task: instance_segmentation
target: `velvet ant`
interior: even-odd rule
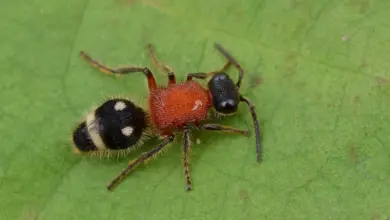
[[[216,124],[205,123],[212,112],[223,115],[231,115],[237,112],[239,103],[244,102],[249,108],[255,128],[257,161],[260,162],[261,157],[260,146],[260,130],[254,106],[250,100],[240,94],[239,89],[245,72],[235,59],[219,44],[215,42],[215,48],[228,60],[222,69],[210,72],[188,73],[185,82],[176,83],[175,75],[172,69],[158,60],[151,44],[148,45],[148,52],[154,65],[159,69],[167,73],[168,77],[168,86],[157,85],[153,72],[147,67],[129,66],[113,69],[93,59],[84,51],[80,52],[81,57],[88,63],[102,72],[108,74],[123,75],[138,72],[143,73],[147,79],[149,91],[147,110],[138,106],[126,98],[113,98],[106,101],[89,113],[73,132],[73,143],[77,151],[86,153],[103,152],[107,153],[128,151],[142,145],[144,136],[151,131],[163,139],[159,145],[148,152],[143,153],[137,158],[129,162],[127,167],[106,187],[111,191],[124,177],[138,165],[151,159],[166,148],[166,146],[173,142],[178,133],[182,133],[184,138],[183,149],[183,165],[187,191],[192,190],[189,168],[190,132],[191,127],[206,130],[227,132],[249,136],[249,131]],[[232,65],[237,69],[239,74],[238,80],[235,84],[225,71]],[[207,88],[193,78],[201,80],[206,80]]]

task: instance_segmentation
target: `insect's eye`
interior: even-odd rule
[[[224,100],[217,105],[219,106],[216,106],[216,110],[221,113],[225,114],[229,114],[233,113],[237,111],[237,108],[238,104],[236,100],[232,99],[226,99],[228,100]]]
[[[219,73],[218,73],[214,75],[212,80],[217,81],[223,81],[228,80],[230,79],[228,75],[225,73],[221,73],[223,72]]]

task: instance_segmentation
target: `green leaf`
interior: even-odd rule
[[[390,98],[390,21],[388,17],[390,2],[382,0],[310,1],[306,0],[256,1],[233,1],[113,0],[25,1],[2,1],[0,9],[0,72],[0,132],[2,141],[0,151],[0,219],[213,219],[388,219],[390,215],[390,157],[389,148]],[[237,58],[246,71],[241,92],[255,103],[262,130],[263,162],[256,163],[254,134],[249,138],[213,132],[196,132],[192,133],[191,169],[194,191],[186,193],[181,157],[182,145],[180,140],[171,146],[168,151],[146,166],[139,167],[112,192],[106,190],[106,184],[124,168],[129,160],[159,143],[155,140],[148,141],[142,149],[121,159],[87,158],[73,153],[69,138],[73,128],[90,108],[111,96],[125,95],[140,102],[147,97],[146,79],[142,74],[116,78],[105,75],[87,65],[79,56],[79,50],[85,50],[95,58],[111,66],[130,64],[152,66],[145,49],[146,43],[154,43],[160,59],[174,68],[178,80],[184,80],[187,72],[211,71],[221,67],[225,62],[213,47],[214,42],[219,42]],[[246,106],[242,103],[239,114],[222,119],[221,123],[244,129],[253,129],[251,118]],[[167,81],[167,77],[153,69],[158,80],[163,86]],[[237,73],[233,69],[230,73],[236,77]]]

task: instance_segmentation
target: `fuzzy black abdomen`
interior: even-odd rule
[[[116,98],[117,99],[111,99],[106,101],[87,115],[84,122],[80,123],[73,133],[73,141],[77,149],[82,152],[114,150],[120,150],[129,148],[138,143],[144,134],[147,127],[147,116],[144,110],[129,100]]]
[[[114,150],[123,149],[127,148],[136,144],[140,139],[144,131],[147,126],[146,114],[143,109],[135,105],[131,101],[124,99],[111,99],[106,102],[96,109],[95,114],[95,119],[99,127],[99,134],[106,148]]]

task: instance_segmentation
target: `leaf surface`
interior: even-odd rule
[[[309,1],[305,0],[255,1],[217,1],[131,0],[94,1],[82,0],[56,1],[40,0],[25,2],[14,0],[1,3],[0,80],[0,130],[2,141],[0,152],[0,219],[214,219],[387,219],[390,214],[389,165],[390,71],[390,21],[388,17],[390,2],[383,0]],[[125,95],[141,103],[147,96],[146,80],[142,73],[116,78],[105,75],[87,65],[79,56],[79,50],[85,50],[95,58],[113,67],[128,64],[153,67],[146,53],[146,43],[153,43],[160,58],[174,69],[178,80],[184,80],[187,72],[211,71],[221,67],[225,62],[213,47],[214,42],[219,42],[237,58],[246,71],[241,92],[255,103],[262,130],[263,162],[256,164],[254,134],[249,138],[213,132],[196,132],[192,133],[191,168],[194,191],[186,193],[182,164],[182,142],[180,138],[162,155],[146,166],[137,168],[114,192],[108,192],[104,186],[124,168],[129,160],[158,144],[155,140],[148,141],[143,148],[121,159],[85,158],[73,153],[69,139],[73,128],[90,108],[111,96]],[[252,122],[246,106],[242,103],[239,114],[222,119],[221,124],[252,130]],[[166,84],[167,77],[153,69],[159,84]],[[232,77],[238,74],[231,69]]]

